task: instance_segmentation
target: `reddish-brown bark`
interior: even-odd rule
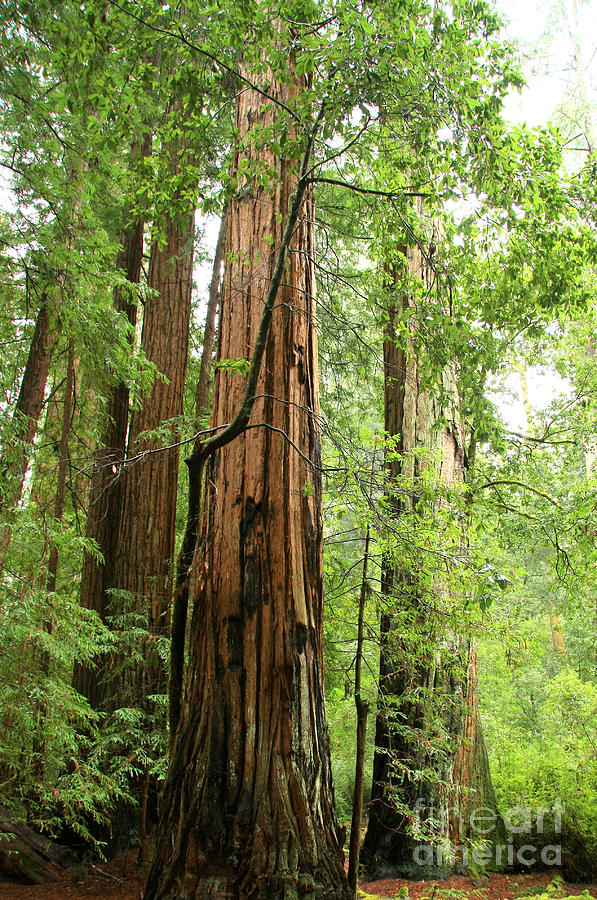
[[[186,368],[191,304],[194,215],[190,212],[181,220],[167,219],[163,241],[155,239],[151,251],[148,278],[149,296],[145,304],[142,335],[142,344],[146,357],[154,363],[162,377],[156,379],[149,395],[131,417],[126,468],[123,475],[122,502],[114,564],[113,588],[130,593],[133,612],[139,613],[147,621],[148,635],[155,637],[168,634],[172,570],[175,545],[175,524],[179,453],[178,446],[166,447],[177,442],[177,427],[173,424],[164,440],[144,439],[140,436],[181,415]],[[156,659],[152,665],[149,660],[147,665],[129,668],[130,683],[120,682],[108,705],[124,702],[141,703],[145,694],[165,689],[162,671]]]
[[[196,558],[199,571],[191,631],[186,701],[177,734],[164,799],[158,847],[145,895],[146,899],[225,897],[276,900],[294,897],[345,898],[346,885],[334,813],[322,673],[322,594],[317,349],[315,332],[312,198],[307,195],[291,244],[291,251],[277,298],[258,386],[252,426],[211,456],[206,466],[206,495],[202,539]],[[276,174],[269,190],[251,180],[230,202],[226,220],[226,269],[222,288],[218,360],[252,357],[296,179],[287,163],[262,150],[259,158]],[[244,379],[221,367],[215,375],[211,426],[220,427],[233,421],[244,399]],[[237,128],[244,137],[254,123],[271,125],[275,111],[255,91],[243,90],[237,102]],[[268,88],[288,104],[290,86]],[[237,152],[236,170],[243,156],[255,150]]]

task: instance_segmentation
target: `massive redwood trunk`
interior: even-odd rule
[[[376,727],[374,764],[369,823],[361,857],[370,876],[388,873],[418,878],[446,875],[462,862],[462,852],[451,853],[454,846],[470,839],[496,838],[497,834],[475,834],[471,826],[473,809],[483,806],[495,811],[496,807],[479,720],[476,687],[476,657],[470,637],[456,630],[450,619],[452,603],[442,572],[425,576],[414,567],[405,571],[389,553],[384,562],[382,588],[385,600],[380,626],[380,689]],[[409,288],[395,286],[404,280],[395,272],[384,345],[385,430],[395,441],[387,458],[387,505],[395,525],[409,516],[416,529],[415,503],[425,472],[432,468],[440,488],[465,482],[465,445],[454,366],[443,369],[441,390],[424,389],[422,367],[416,351],[416,325],[410,320],[410,338],[404,342],[397,327],[417,302],[434,303],[429,270],[419,249],[406,249],[408,276],[424,281],[422,296],[416,302]]]
[[[335,818],[322,679],[322,596],[318,371],[314,305],[313,204],[308,193],[294,234],[273,317],[250,429],[216,452],[207,463],[204,527],[195,562],[199,572],[191,630],[186,700],[176,738],[164,798],[158,847],[145,895],[146,900],[221,897],[272,900],[324,897],[342,900],[347,891]],[[245,182],[231,201],[226,215],[226,269],[222,288],[218,361],[252,357],[296,178],[289,163],[253,147],[237,153],[235,167],[255,153],[274,175],[268,188],[256,179]],[[224,367],[216,372],[212,410],[213,428],[232,421],[243,397],[245,379]],[[274,127],[274,106],[245,88],[237,100],[237,129],[244,138],[253,126]],[[269,84],[268,90],[288,105],[295,86]]]

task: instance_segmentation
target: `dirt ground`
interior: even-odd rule
[[[361,884],[362,891],[369,896],[386,898],[407,897],[411,900],[431,900],[435,897],[439,900],[506,900],[540,894],[544,892],[556,873],[552,870],[546,872],[507,875],[493,874],[476,879],[462,876],[454,876],[444,881],[412,881],[393,879]],[[590,896],[597,898],[597,885],[584,885],[564,883],[559,891],[552,888],[554,898],[578,895],[587,889]],[[408,890],[408,895],[399,893],[405,886]]]
[[[104,900],[140,900],[148,873],[136,867],[136,853],[130,852],[119,856],[106,863],[95,865],[79,865],[66,870],[56,881],[42,885],[0,884],[0,900],[87,900],[100,897]]]
[[[89,900],[100,897],[104,900],[141,900],[147,872],[137,869],[134,853],[121,855],[108,863],[96,866],[80,866],[67,870],[57,881],[44,885],[34,886],[10,884],[0,884],[0,900]],[[395,879],[361,884],[362,896],[386,898],[407,897],[411,900],[498,900],[510,900],[514,898],[540,894],[554,878],[554,870],[526,875],[493,875],[475,880],[460,875],[441,882],[421,881],[417,882]],[[562,891],[554,892],[554,897],[578,895],[587,889],[590,896],[597,898],[597,885],[563,884]],[[408,896],[404,891],[405,886],[408,890]]]

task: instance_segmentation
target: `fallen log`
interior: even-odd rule
[[[40,884],[55,880],[61,876],[65,867],[73,863],[74,859],[69,850],[35,831],[23,822],[14,820],[5,808],[0,807],[0,881],[15,881],[23,883]]]

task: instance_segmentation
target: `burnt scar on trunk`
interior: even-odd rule
[[[262,603],[266,603],[268,599],[264,591],[261,567],[261,556],[262,544],[260,536],[261,511],[260,504],[256,504],[253,498],[249,497],[245,502],[245,508],[240,530],[240,545],[239,549],[241,580],[241,615],[252,617]]]

